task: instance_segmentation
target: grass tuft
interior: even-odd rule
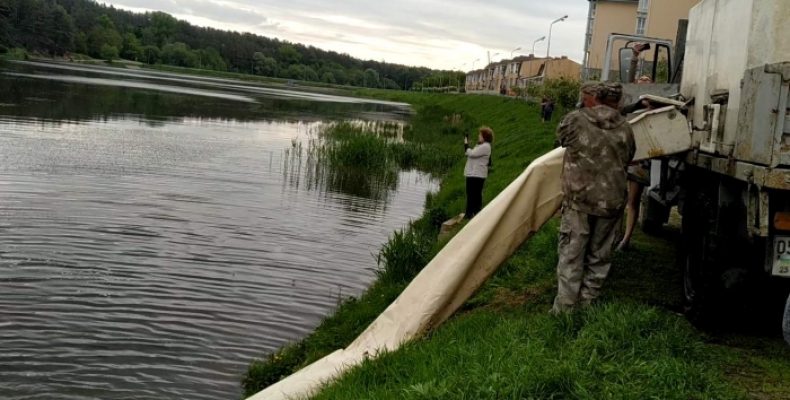
[[[394,232],[390,239],[382,248],[377,258],[379,267],[377,274],[379,280],[387,283],[400,284],[408,283],[430,260],[431,252],[434,242],[433,235],[429,232],[411,227],[412,228]]]

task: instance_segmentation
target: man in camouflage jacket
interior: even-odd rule
[[[564,197],[559,241],[558,292],[552,311],[556,313],[567,311],[580,304],[587,305],[599,295],[601,287],[609,272],[615,233],[627,201],[627,185],[626,170],[635,153],[635,144],[632,129],[617,109],[622,96],[622,87],[617,83],[586,84],[582,89],[583,108],[566,115],[557,129],[557,142],[566,149],[563,167],[562,182]]]

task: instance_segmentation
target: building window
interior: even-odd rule
[[[649,8],[649,0],[639,0],[638,8],[638,12],[643,13],[647,13]]]

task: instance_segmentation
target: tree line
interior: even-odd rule
[[[248,33],[234,32],[195,26],[162,12],[135,13],[100,4],[93,0],[0,0],[0,53],[20,48],[27,51],[54,56],[68,56],[74,54],[84,54],[97,59],[110,60],[123,59],[150,64],[162,64],[185,67],[244,73],[273,77],[377,88],[406,89],[426,86],[426,82],[432,82],[443,73],[429,69],[355,58],[348,55]]]

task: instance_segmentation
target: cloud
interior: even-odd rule
[[[552,56],[564,55],[581,62],[587,13],[587,2],[576,0],[489,0],[391,0],[387,1],[349,0],[104,0],[108,5],[135,10],[160,10],[199,25],[254,33],[350,54],[355,57],[437,68],[470,68],[476,58],[475,68],[482,66],[489,53],[509,57],[512,50],[521,46],[520,54],[530,53],[534,39],[547,35],[550,22],[563,15],[569,15],[568,20],[554,25],[551,44]],[[536,52],[543,55],[546,50],[545,41],[536,45]]]

